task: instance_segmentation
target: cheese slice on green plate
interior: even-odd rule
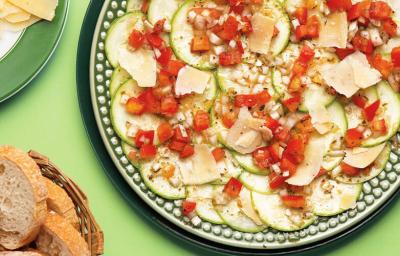
[[[45,19],[49,21],[53,20],[53,19],[55,15],[55,10],[58,4],[58,0],[8,0],[9,2],[22,9],[40,18]]]

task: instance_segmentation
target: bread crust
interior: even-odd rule
[[[2,158],[13,163],[24,175],[28,180],[31,185],[34,196],[36,206],[34,210],[34,214],[33,218],[34,222],[31,226],[29,231],[25,234],[21,235],[17,244],[4,244],[4,241],[0,240],[0,244],[5,248],[10,250],[14,250],[28,244],[34,240],[39,232],[41,226],[44,222],[46,218],[47,212],[46,197],[47,199],[47,190],[45,185],[42,179],[42,176],[39,168],[33,159],[32,159],[24,152],[11,146],[0,146],[0,161]]]
[[[64,254],[62,255],[81,256],[91,256],[86,242],[81,235],[66,219],[54,212],[50,212],[42,229],[37,239],[36,244],[38,249],[42,251],[51,255],[56,252],[57,256],[58,251],[52,252],[50,248],[53,248],[53,250],[62,250]]]
[[[63,217],[68,221],[79,231],[79,219],[76,212],[74,203],[68,195],[66,191],[56,184],[47,178],[45,176],[44,179],[48,191],[48,195],[47,202],[48,210],[51,210]]]

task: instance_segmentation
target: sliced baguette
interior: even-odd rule
[[[10,146],[0,146],[0,245],[9,250],[14,250],[26,245],[34,240],[39,232],[41,226],[44,222],[46,218],[47,212],[46,200],[47,196],[47,190],[42,178],[40,170],[34,161],[24,152]]]
[[[2,251],[4,252],[0,252],[0,256],[44,256],[46,255],[39,252],[33,251]]]
[[[65,190],[50,180],[46,178],[44,178],[45,183],[48,191],[47,205],[48,209],[53,211],[63,217],[68,221],[79,231],[79,219],[76,212],[74,204],[71,199],[65,191]]]
[[[50,212],[42,229],[36,241],[37,248],[41,251],[51,256],[89,256],[90,254],[88,249],[88,245],[79,232],[63,217],[54,212]]]

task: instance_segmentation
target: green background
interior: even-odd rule
[[[70,11],[65,31],[57,50],[45,69],[28,87],[8,101],[0,104],[0,144],[10,144],[25,150],[34,149],[49,157],[83,188],[90,200],[93,212],[105,232],[105,255],[119,256],[124,255],[168,256],[193,255],[209,255],[211,253],[193,248],[176,240],[169,238],[168,234],[155,230],[138,215],[127,203],[109,181],[97,161],[86,134],[80,115],[76,91],[75,74],[76,53],[80,29],[89,0],[71,0]],[[305,255],[398,255],[400,251],[400,200],[396,201],[377,219],[352,236],[340,242]],[[18,75],[17,71],[11,75]]]

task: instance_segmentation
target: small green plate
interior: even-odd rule
[[[43,20],[28,28],[20,34],[19,38],[11,46],[7,52],[0,57],[0,103],[14,95],[32,81],[35,77],[44,67],[54,52],[60,39],[65,26],[68,12],[69,0],[59,0],[59,4],[56,10],[56,14],[54,20],[50,22]]]
[[[148,189],[138,171],[130,164],[121,147],[121,142],[111,124],[110,115],[110,98],[109,87],[113,69],[106,58],[104,47],[108,29],[113,21],[124,14],[127,1],[119,0],[105,0],[97,21],[92,43],[90,62],[90,103],[87,94],[85,99],[80,96],[80,104],[93,107],[94,115],[101,138],[109,155],[123,178],[142,200],[166,220],[172,223],[201,240],[204,239],[225,247],[233,247],[239,250],[279,252],[292,251],[296,249],[321,245],[354,230],[381,211],[399,190],[400,186],[400,149],[393,147],[388,163],[384,169],[378,176],[363,184],[363,190],[355,208],[332,217],[320,217],[312,224],[303,230],[292,232],[282,232],[269,228],[255,234],[237,231],[225,225],[218,225],[203,221],[197,225],[193,225],[188,218],[183,216],[181,210],[181,200],[167,200],[157,196]],[[79,86],[87,86],[86,82],[81,82]],[[86,67],[83,71],[79,70],[78,74],[87,71]],[[89,130],[89,134],[97,132]]]

